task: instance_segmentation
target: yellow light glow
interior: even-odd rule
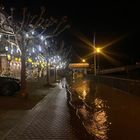
[[[31,63],[32,63],[32,59],[30,58],[29,57],[27,61]]]
[[[84,58],[82,61],[82,62],[86,62]]]
[[[100,48],[96,48],[96,52],[99,53],[101,52],[101,49]]]
[[[11,60],[11,57],[9,53],[7,56],[8,61],[9,60]]]
[[[41,64],[41,67],[44,68],[44,66],[45,65]]]
[[[16,61],[18,61],[18,58],[15,58]]]
[[[87,63],[70,63],[69,66],[69,68],[88,68],[89,66],[89,64]]]
[[[86,90],[83,90],[82,97],[83,95],[83,100],[85,100],[85,99],[87,95],[87,94]]]

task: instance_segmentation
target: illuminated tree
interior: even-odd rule
[[[32,16],[27,9],[28,8],[24,8],[21,17],[22,17],[20,21],[20,19],[15,17],[15,9],[13,8],[10,9],[10,14],[8,14],[3,6],[1,6],[0,9],[0,34],[8,36],[9,39],[7,40],[8,42],[16,45],[19,49],[21,52],[21,94],[23,97],[27,97],[28,94],[26,90],[26,53],[29,46],[34,43],[36,39],[40,39],[40,41],[42,41],[46,39],[58,36],[58,35],[66,29],[69,28],[69,25],[66,25],[67,19],[67,17],[65,16],[61,19],[59,20],[52,17],[47,17],[45,8],[42,7],[39,15],[34,15]],[[47,35],[46,33],[47,30]]]
[[[52,49],[51,52],[52,52],[50,56],[51,56],[50,59],[51,59],[50,61],[53,66],[54,66],[55,74],[55,82],[57,79],[57,70],[61,71],[62,69],[63,73],[65,69],[68,65],[70,61],[71,55],[71,50],[72,46],[66,46],[65,42],[63,40],[59,45],[55,45],[52,47],[50,48]]]

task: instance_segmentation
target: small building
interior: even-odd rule
[[[77,78],[77,76],[80,77],[87,74],[87,70],[89,67],[89,63],[70,63],[69,66],[70,71],[71,70],[73,74],[73,78],[75,78],[75,74]]]
[[[0,54],[0,75],[3,76],[9,76],[17,78],[21,77],[20,76],[21,66],[21,62],[15,58],[13,57],[12,59],[10,55],[7,56],[6,54]],[[7,57],[10,56],[10,59]]]

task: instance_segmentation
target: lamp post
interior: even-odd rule
[[[96,50],[95,54],[96,52],[97,62],[96,61],[97,65],[98,72],[99,74],[99,53],[101,53],[101,49],[100,48],[96,48]],[[97,72],[96,71],[96,73],[97,73]]]
[[[96,47],[95,37],[96,33],[94,33],[93,43],[94,53],[94,74],[96,77],[97,74],[96,64],[97,66],[97,59],[96,61],[97,54],[101,52],[101,49]],[[98,58],[98,68],[99,66],[99,56]]]
[[[95,37],[96,33],[94,33],[93,43],[94,53],[94,74],[96,77],[96,49],[95,42],[96,44],[95,40]]]

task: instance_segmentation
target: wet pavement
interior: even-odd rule
[[[89,137],[85,131],[85,130],[82,125],[80,125],[79,119],[76,120],[77,116],[75,119],[73,112],[69,107],[67,101],[67,96],[66,89],[62,87],[61,83],[54,88],[49,89],[47,96],[32,109],[33,110],[28,111],[21,121],[17,123],[15,127],[5,134],[3,138],[0,139],[3,140],[56,140],[54,139],[61,140],[85,140],[89,139]]]
[[[84,80],[82,79],[74,82],[70,88],[73,93],[70,98],[68,95],[65,88],[65,83],[59,84],[55,87],[47,89],[45,98],[40,102],[31,110],[27,111],[23,113],[23,119],[21,120],[14,126],[12,121],[9,120],[9,124],[12,124],[14,127],[3,136],[5,137],[0,137],[0,140],[56,140],[54,139],[61,140],[97,140],[138,140],[140,137],[140,131],[139,127],[140,123],[140,97],[128,93],[99,83],[95,83],[94,81],[90,80]],[[91,135],[95,135],[93,137],[89,136],[85,130],[86,129]],[[67,102],[68,99],[72,99],[70,100],[71,106]],[[6,132],[7,128],[2,131]],[[13,112],[13,117],[17,116],[14,116],[15,112]],[[42,91],[38,90],[39,94]],[[4,120],[5,115],[2,115]],[[1,131],[3,126],[0,126]],[[10,118],[11,116],[6,115]],[[19,116],[22,114],[20,112]],[[45,91],[45,87],[43,90]],[[83,124],[85,127],[84,129]]]
[[[96,84],[94,81],[90,80],[86,80],[80,79],[82,80],[73,81],[70,86],[71,92],[73,93],[71,96],[72,100],[71,101],[72,106],[75,107],[77,111],[76,111],[79,117],[83,123],[87,131],[101,140],[139,140],[140,138],[140,97],[135,95],[130,94],[121,90],[96,82]]]

